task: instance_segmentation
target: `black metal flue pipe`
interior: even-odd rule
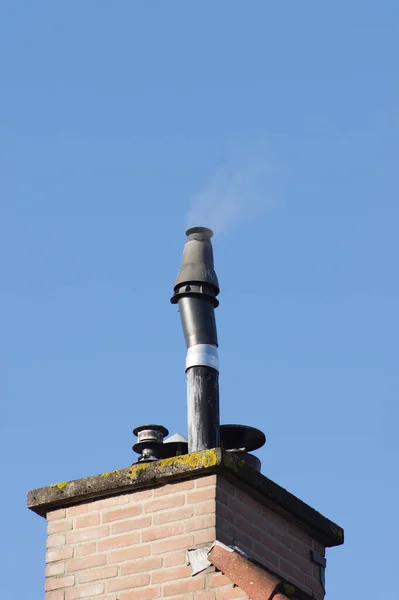
[[[182,265],[174,286],[174,294],[170,300],[174,304],[178,303],[187,347],[186,365],[188,417],[188,451],[192,452],[220,446],[219,387],[218,345],[216,323],[214,312],[219,303],[216,297],[219,293],[219,283],[214,269],[213,254],[211,239],[213,232],[206,227],[193,227],[186,231],[187,238],[183,254]]]

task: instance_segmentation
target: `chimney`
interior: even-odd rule
[[[179,306],[187,348],[186,368],[188,415],[188,441],[178,433],[166,439],[169,431],[162,425],[143,425],[133,430],[138,439],[132,448],[139,456],[131,466],[87,478],[55,484],[28,493],[28,508],[47,519],[46,600],[155,600],[163,598],[171,600],[323,600],[326,586],[326,567],[325,548],[343,544],[343,529],[260,473],[260,462],[251,452],[265,444],[265,435],[256,428],[240,425],[219,425],[218,344],[214,311],[218,304],[219,285],[214,269],[210,229],[196,227],[187,231],[182,267],[176,280],[172,302]]]

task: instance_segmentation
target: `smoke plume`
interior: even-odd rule
[[[260,215],[271,206],[271,199],[269,181],[269,171],[265,160],[236,168],[222,168],[217,171],[203,190],[192,197],[189,211],[187,215],[187,227],[203,225],[211,228],[216,234],[239,223],[252,220]]]

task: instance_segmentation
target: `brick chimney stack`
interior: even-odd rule
[[[325,593],[325,548],[343,544],[343,530],[300,500],[260,473],[260,460],[250,453],[265,444],[265,435],[257,429],[242,425],[220,425],[218,342],[214,310],[218,305],[219,284],[214,268],[211,229],[196,227],[188,230],[181,268],[177,277],[171,302],[179,307],[187,349],[186,364],[188,419],[188,441],[177,434],[164,441],[168,429],[159,425],[142,425],[133,431],[139,438],[133,448],[140,455],[137,462],[130,467],[76,481],[64,482],[29,492],[28,507],[48,520],[46,583],[46,600],[312,600],[323,600]]]
[[[343,544],[343,530],[294,496],[229,453],[217,448],[146,463],[84,479],[62,483],[30,492],[28,496],[28,507],[48,520],[46,583],[46,600],[75,600],[83,598],[98,600],[155,600],[163,598],[171,600],[264,600],[275,599],[322,600],[325,592],[325,548]]]

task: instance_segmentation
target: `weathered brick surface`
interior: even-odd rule
[[[93,554],[92,556],[77,558],[68,561],[68,572],[72,573],[73,572],[82,570],[91,569],[95,567],[103,566],[107,564],[107,558],[106,554]]]
[[[46,591],[50,591],[62,588],[65,588],[73,586],[75,582],[75,577],[72,575],[65,577],[53,577],[47,578],[45,587]]]
[[[67,516],[70,517],[75,517],[75,516],[84,514],[88,512],[88,504],[83,504],[75,506],[74,506],[67,509]]]
[[[71,547],[64,547],[66,548],[55,549],[51,549],[47,551],[46,558],[46,562],[48,563],[65,560],[69,558],[72,558],[73,554],[73,548]]]
[[[125,519],[129,519],[137,516],[142,513],[142,508],[141,504],[136,504],[136,503],[132,506],[121,508],[117,509],[119,510],[114,510],[103,513],[103,522],[106,523],[110,521],[119,521]]]
[[[65,561],[61,561],[59,562],[51,563],[46,566],[45,572],[46,578],[49,578],[54,576],[63,575],[65,574]]]
[[[309,534],[302,530],[296,525],[257,501],[222,478],[218,478],[217,487],[217,507],[216,511],[217,519],[217,538],[227,544],[234,544],[238,546],[249,555],[275,572],[317,598],[323,598],[324,594],[319,579],[319,570],[314,571],[314,564],[311,559],[311,553],[314,549],[324,556],[325,548],[311,538]]]
[[[77,600],[83,598],[89,598],[103,595],[105,591],[105,583],[96,583],[86,586],[77,586],[73,588],[66,590],[66,600]]]
[[[119,594],[119,600],[155,600],[161,597],[161,587],[148,587],[144,589],[142,588],[135,591]]]
[[[52,534],[47,537],[47,548],[53,548],[58,547],[65,546],[66,540],[66,536],[61,534],[57,535],[58,534]]]
[[[322,590],[318,580],[319,571],[310,560],[311,549],[324,555],[324,548],[299,529],[219,476],[209,475],[192,480],[173,483],[153,489],[139,491],[50,512],[48,516],[48,543],[46,575],[46,600],[155,600],[163,598],[170,600],[247,600],[248,596],[225,576],[212,567],[192,578],[186,551],[190,548],[210,545],[216,539],[239,546],[251,556],[271,569],[322,600]]]
[[[184,549],[179,551],[166,553],[163,558],[163,566],[166,567],[175,566],[188,565],[188,558],[187,553]]]
[[[52,534],[63,533],[72,530],[73,526],[72,520],[62,519],[60,520],[55,520],[51,521],[48,523],[47,532],[48,535]]]
[[[64,519],[66,516],[66,509],[57,509],[59,510],[49,511],[47,514],[47,521],[49,522],[55,520]]]
[[[63,590],[56,590],[58,591],[48,592],[45,595],[45,600],[64,600],[65,596],[65,591]]]
[[[97,546],[97,542],[95,541],[90,541],[75,546],[74,549],[74,555],[75,557],[92,555],[96,553]]]
[[[162,567],[163,560],[161,556],[156,556],[143,559],[135,560],[125,563],[120,566],[120,572],[121,576],[129,575],[135,573],[156,571]]]
[[[122,549],[117,551],[108,553],[108,560],[110,564],[117,563],[122,563],[132,559],[136,559],[149,556],[151,548],[150,544],[142,544]]]
[[[76,529],[91,527],[100,524],[100,514],[98,513],[92,513],[94,514],[90,514],[82,516],[76,519],[76,524],[75,522]]]

